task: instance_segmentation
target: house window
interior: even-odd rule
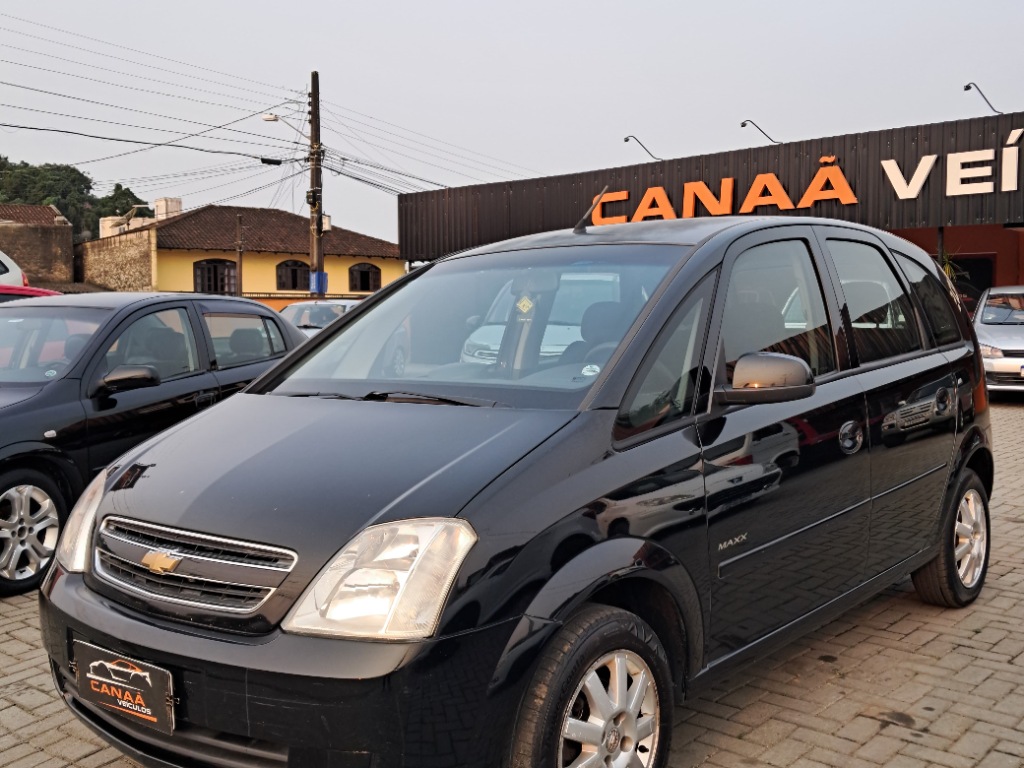
[[[194,291],[202,293],[235,295],[237,291],[237,270],[234,262],[222,259],[208,259],[194,263]]]
[[[359,263],[349,269],[350,283],[350,291],[358,292],[377,291],[381,286],[381,272],[378,266],[367,263]]]
[[[287,260],[278,264],[276,269],[277,279],[277,290],[297,290],[308,291],[310,284],[309,280],[310,270],[307,264],[298,260]]]

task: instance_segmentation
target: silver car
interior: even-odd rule
[[[980,298],[974,317],[974,324],[983,358],[988,388],[992,390],[1024,390],[1024,286],[1007,286],[988,289]]]

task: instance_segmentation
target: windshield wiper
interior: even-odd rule
[[[456,398],[444,396],[438,396],[420,393],[400,391],[372,391],[360,399],[368,401],[418,401],[454,405],[481,407],[495,407],[498,402],[475,398]]]
[[[331,399],[354,400],[362,400],[365,398],[354,396],[338,393],[325,392],[286,392],[282,393],[276,392],[271,392],[267,394],[271,394],[277,396],[297,398],[310,398]]]

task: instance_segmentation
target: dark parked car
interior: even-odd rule
[[[688,695],[909,574],[926,602],[961,607],[979,596],[987,569],[993,462],[983,369],[970,321],[927,253],[889,234],[846,223],[782,217],[693,219],[550,233],[479,248],[420,269],[380,291],[229,402],[138,447],[94,481],[77,505],[41,594],[42,631],[58,690],[76,715],[134,759],[152,766],[431,766],[545,768],[667,765],[676,696]],[[88,684],[82,668],[101,659],[126,661],[150,673],[156,695],[135,700],[144,717]],[[906,429],[898,446],[883,441],[886,416],[941,389],[962,414],[945,429]],[[490,363],[463,360],[465,345],[501,289],[511,292],[511,306]],[[590,307],[558,298],[582,279],[600,279],[605,289]],[[557,356],[543,342],[550,321],[585,329]],[[399,371],[389,358],[400,328],[409,356]]]
[[[34,298],[0,304],[0,597],[36,587],[50,561],[69,509],[91,478],[124,451],[240,389],[304,339],[303,335],[262,304],[242,299],[168,294],[92,293]]]

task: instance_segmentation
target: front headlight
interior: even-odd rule
[[[60,538],[56,552],[56,559],[67,572],[80,573],[85,571],[89,560],[91,535],[98,509],[104,495],[104,485],[108,474],[105,469],[89,485],[79,499],[72,511]]]
[[[984,344],[979,344],[979,348],[983,357],[988,358],[1001,358],[1004,356],[1002,350],[996,347]]]
[[[420,639],[434,635],[447,596],[465,557],[477,539],[472,527],[463,520],[444,518],[424,518],[369,527],[356,536],[314,580],[283,622],[283,631],[300,634],[383,639]]]

